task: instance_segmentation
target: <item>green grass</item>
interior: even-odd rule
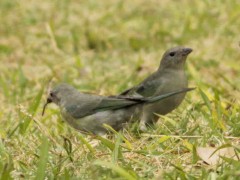
[[[221,146],[228,143],[236,147],[239,143],[239,138],[229,139],[225,136],[240,137],[240,66],[239,61],[240,57],[239,14],[240,4],[238,0],[226,1],[211,1],[207,0],[199,1],[184,0],[176,1],[171,0],[159,1],[155,0],[121,1],[98,1],[54,0],[34,1],[0,0],[0,101],[1,105],[0,114],[0,173],[1,179],[71,179],[75,178],[84,179],[201,179],[220,179],[235,178],[239,176],[240,162],[224,159],[223,163],[213,167],[200,163],[200,159],[196,155],[195,148],[205,146]],[[62,121],[57,107],[52,105],[48,108],[44,117],[40,115],[46,98],[49,82],[67,82],[82,91],[105,95],[116,94],[136,84],[158,68],[159,62],[164,51],[169,48],[178,45],[183,45],[194,49],[187,62],[186,70],[189,76],[190,86],[197,86],[198,90],[188,94],[184,102],[177,110],[166,116],[161,118],[155,129],[149,129],[148,134],[139,134],[133,128],[120,134],[115,133],[112,138],[95,138],[78,133]]]

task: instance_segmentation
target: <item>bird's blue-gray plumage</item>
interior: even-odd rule
[[[188,84],[187,77],[184,70],[184,67],[187,56],[191,53],[192,49],[183,47],[176,47],[166,51],[163,56],[158,70],[145,79],[145,80],[138,85],[125,91],[120,94],[122,96],[150,97],[158,96],[166,93],[175,91],[183,88],[187,88]],[[185,97],[185,93],[175,95],[153,104],[144,104],[143,111],[140,122],[140,129],[144,131],[146,130],[146,124],[151,123],[157,120],[158,118],[157,114],[164,115],[170,112],[179,106]]]
[[[139,115],[141,110],[142,104],[151,103],[158,101],[175,94],[184,93],[192,89],[181,89],[177,91],[166,94],[160,96],[147,98],[129,97],[117,97],[113,96],[109,97],[89,94],[82,93],[78,91],[73,87],[66,84],[61,84],[54,88],[49,95],[48,102],[53,102],[59,106],[62,115],[64,120],[69,123],[73,127],[81,131],[88,132],[95,134],[101,134],[106,133],[106,129],[104,128],[103,124],[107,124],[111,126],[116,130],[120,129],[135,116]]]

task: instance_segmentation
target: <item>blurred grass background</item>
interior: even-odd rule
[[[240,117],[239,113],[240,83],[240,36],[239,32],[240,24],[240,2],[236,0],[228,1],[214,1],[166,0],[162,1],[152,0],[147,1],[141,0],[126,1],[120,0],[97,1],[55,0],[32,1],[22,0],[0,0],[0,101],[1,105],[0,114],[0,171],[2,179],[72,179],[73,177],[81,179],[185,179],[226,178],[239,176],[240,162],[231,160],[226,160],[214,168],[203,164],[199,165],[199,160],[194,150],[198,146],[219,146],[224,144],[239,145],[239,138],[228,139],[224,136],[231,136],[238,137],[240,133]],[[119,134],[115,133],[113,139],[99,138],[99,145],[93,145],[94,140],[90,137],[80,134],[61,121],[58,109],[54,106],[48,109],[45,116],[41,118],[41,110],[46,98],[49,81],[70,83],[81,91],[90,92],[105,95],[116,94],[136,84],[157,69],[161,57],[165,50],[178,45],[190,47],[194,49],[188,59],[186,68],[191,86],[197,86],[199,90],[189,93],[185,101],[176,111],[162,118],[155,129],[149,129],[149,134],[156,135],[163,134],[167,136],[150,136],[136,133],[134,128]],[[198,138],[182,138],[181,135],[190,136],[202,136]],[[177,139],[174,135],[180,135]]]

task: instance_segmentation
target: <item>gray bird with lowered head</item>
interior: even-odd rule
[[[48,96],[46,104],[44,106],[42,114],[44,114],[45,109],[47,105],[52,102],[59,106],[63,119],[70,125],[74,128],[80,131],[100,135],[104,134],[108,131],[104,128],[104,124],[109,125],[116,130],[122,129],[124,125],[132,119],[134,115],[136,115],[140,113],[143,104],[149,104],[157,102],[162,100],[173,95],[186,92],[192,90],[192,88],[181,89],[158,96],[148,98],[130,97],[119,97],[113,96],[109,97],[89,94],[79,92],[78,90],[67,84],[61,84],[56,87],[52,89]]]
[[[184,68],[187,57],[192,52],[192,48],[182,47],[176,47],[168,50],[163,54],[161,62],[158,70],[145,79],[145,80],[138,85],[121,93],[120,96],[153,97],[161,95],[181,89],[188,87],[188,80]],[[145,131],[147,124],[151,124],[159,118],[156,114],[164,115],[170,112],[175,109],[180,105],[184,98],[186,93],[181,93],[167,98],[161,101],[155,103],[149,104],[144,104],[142,116],[140,119],[140,130]]]

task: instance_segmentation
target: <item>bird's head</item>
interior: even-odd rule
[[[168,68],[179,69],[183,68],[188,55],[193,51],[191,48],[183,47],[176,47],[168,50],[164,53],[160,64],[160,68]]]
[[[52,89],[48,95],[47,100],[47,101],[44,105],[42,113],[43,116],[45,111],[45,110],[48,104],[53,102],[54,103],[57,105],[60,105],[60,102],[63,100],[75,91],[75,89],[71,86],[67,84],[66,84],[63,83],[59,85]]]

